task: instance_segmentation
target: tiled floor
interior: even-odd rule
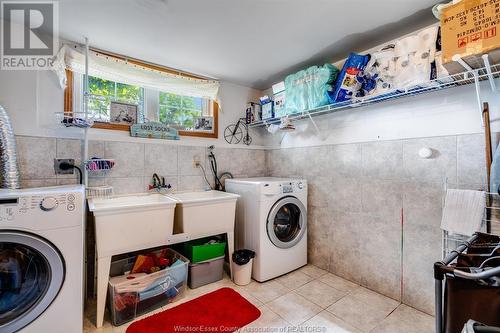
[[[222,287],[232,287],[261,310],[261,317],[254,322],[248,325],[248,329],[241,332],[315,332],[348,333],[368,332],[379,333],[432,333],[434,329],[434,318],[405,305],[320,269],[312,265],[308,265],[298,270],[273,280],[263,283],[254,282],[244,287],[233,284],[228,277],[218,282],[192,290],[187,291],[185,298],[158,310],[154,313],[159,312]],[[124,333],[128,325],[113,327],[107,319],[103,328],[97,330],[93,324],[93,317],[88,311],[84,329],[84,333]],[[286,327],[293,328],[287,331]]]

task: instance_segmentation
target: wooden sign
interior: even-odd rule
[[[131,136],[137,137],[148,138],[164,139],[173,140],[179,140],[179,136],[177,130],[159,122],[147,122],[145,123],[135,124],[130,127]]]

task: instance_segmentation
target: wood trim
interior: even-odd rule
[[[147,62],[142,61],[137,59],[131,58],[105,51],[99,50],[100,49],[91,48],[90,50],[95,53],[102,55],[106,57],[113,58],[118,60],[125,61],[129,63],[147,68],[170,74],[184,76],[190,78],[204,80],[211,80],[211,79],[199,76],[189,73],[177,70],[163,66]]]
[[[95,122],[92,128],[105,129],[111,130],[130,131],[130,125],[121,124],[117,124],[102,122]]]
[[[69,70],[66,69],[66,86],[64,92],[64,113],[72,113],[73,111],[73,72]]]
[[[214,124],[214,128],[212,133],[203,132],[189,131],[179,131],[179,135],[182,136],[200,137],[207,138],[213,138],[217,139],[218,137],[218,113],[219,107],[217,102],[213,101],[212,102],[213,110]]]

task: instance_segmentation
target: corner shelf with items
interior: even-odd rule
[[[84,164],[85,165],[85,169],[88,174],[94,176],[105,176],[115,165],[115,161],[114,159],[92,158],[93,159],[86,160]]]
[[[67,112],[55,112],[56,121],[61,125],[65,127],[90,128],[94,125],[94,118],[84,112],[76,112],[71,111]]]
[[[475,85],[479,108],[482,113],[482,106],[480,88],[480,82],[488,80],[493,91],[498,93],[494,79],[500,78],[500,64],[491,65],[486,54],[481,57],[484,63],[483,67],[475,69],[470,66],[458,56],[454,57],[454,61],[458,62],[465,70],[460,73],[427,81],[406,89],[398,89],[379,95],[360,98],[356,98],[350,101],[331,104],[312,109],[286,115],[289,120],[294,121],[308,119],[313,122],[314,127],[319,134],[318,128],[314,122],[312,117],[368,106],[384,102],[388,102],[403,98],[421,95],[437,91],[473,84]],[[273,125],[280,124],[283,117],[256,121],[249,125],[250,128],[266,127]]]

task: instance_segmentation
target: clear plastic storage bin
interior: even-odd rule
[[[169,267],[151,274],[141,273],[121,275],[110,278],[109,285],[111,317],[113,325],[118,326],[130,321],[139,316],[182,298],[187,287],[188,268],[189,260],[171,249],[167,249],[166,256],[173,264]]]

